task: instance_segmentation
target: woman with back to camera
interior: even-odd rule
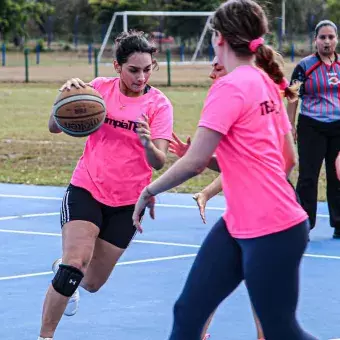
[[[135,207],[133,220],[138,230],[142,231],[139,215],[154,196],[178,185],[203,171],[207,166],[221,170],[224,192],[227,208],[223,216],[214,226],[203,243],[195,259],[183,290],[174,307],[174,320],[170,340],[198,340],[206,321],[219,304],[226,298],[245,280],[251,301],[262,326],[266,340],[316,340],[304,331],[297,321],[296,312],[299,293],[299,273],[301,260],[307,244],[309,226],[307,214],[297,202],[294,190],[287,180],[293,165],[285,162],[285,155],[295,154],[291,126],[277,85],[283,81],[284,76],[274,57],[274,51],[264,43],[263,35],[268,32],[268,23],[264,12],[258,4],[251,0],[230,0],[219,7],[213,16],[212,22],[213,36],[212,40],[216,55],[229,73],[215,82],[208,93],[195,136],[186,154],[162,175],[143,190]],[[216,150],[216,158],[212,156]]]
[[[40,340],[53,339],[54,333],[63,313],[70,316],[75,314],[78,308],[79,296],[78,287],[79,285],[89,292],[96,292],[105,284],[117,262],[137,232],[131,220],[134,206],[142,189],[151,181],[152,169],[160,170],[164,165],[167,151],[172,132],[173,120],[173,109],[169,100],[162,92],[147,84],[155,64],[154,55],[156,50],[144,36],[142,32],[131,31],[121,34],[116,40],[116,58],[114,66],[120,77],[95,79],[89,84],[101,94],[106,104],[107,116],[102,127],[88,137],[83,154],[76,167],[63,199],[61,210],[62,244],[63,248],[62,257],[53,264],[54,277],[48,291],[44,302]],[[77,77],[68,81],[61,87],[61,91],[67,91],[73,86],[78,88],[87,85]],[[52,133],[61,133],[51,114],[49,128]],[[153,207],[149,212],[153,219]]]
[[[220,174],[215,180],[199,192],[194,194],[193,198],[197,203],[203,223],[206,223],[205,208],[208,201],[223,190],[222,185],[222,179]],[[290,102],[298,101],[298,91],[300,86],[299,82],[289,85],[288,81],[285,77],[279,85],[278,84],[282,98],[286,98]],[[169,151],[180,158],[184,156],[190,146],[191,140],[190,136],[187,138],[186,143],[180,140],[177,135],[173,131],[173,140],[170,142]],[[227,74],[226,69],[218,61],[216,55],[212,63],[212,69],[209,76],[214,82]],[[264,340],[264,336],[262,328],[253,307],[251,305],[254,318],[257,334],[257,340]],[[204,327],[202,334],[202,340],[210,339],[210,334],[207,333],[208,328],[212,320],[213,313],[209,318]],[[292,164],[292,166],[296,163],[294,154],[286,155],[285,160],[288,164]],[[280,55],[276,55],[276,58],[280,63],[282,70],[284,65],[282,57]],[[289,179],[287,179],[290,183]]]

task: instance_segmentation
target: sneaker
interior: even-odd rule
[[[333,238],[336,239],[340,239],[340,229],[334,229]]]
[[[65,310],[64,313],[65,316],[71,316],[75,315],[78,309],[79,302],[80,298],[79,289],[77,288],[76,290],[70,298],[67,305]],[[59,266],[62,262],[62,259],[56,259],[52,265],[52,270],[54,274],[56,274],[59,268]]]
[[[43,338],[39,336],[38,339],[39,340],[53,340],[53,338]]]
[[[59,268],[59,266],[62,262],[62,261],[61,257],[60,259],[55,260],[52,265],[52,270],[54,274],[56,274]]]

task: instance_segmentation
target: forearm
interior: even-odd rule
[[[291,175],[290,174],[294,168],[297,164],[298,163],[296,151],[294,143],[294,141],[291,131],[284,136],[283,155],[284,160],[285,164],[285,171],[287,178]]]
[[[222,191],[222,175],[219,175],[215,180],[202,190],[202,193],[206,196],[207,200],[209,200],[213,197],[215,196]]]
[[[160,193],[164,192],[177,186],[183,183],[193,177],[199,174],[204,170],[205,166],[200,167],[196,165],[186,157],[183,157],[178,160],[161,176],[153,182],[148,186],[148,190],[152,195],[156,195]]]
[[[210,160],[207,166],[210,169],[217,172],[221,172],[218,164],[217,159],[215,155],[213,155]]]
[[[288,116],[290,121],[294,128],[295,126],[296,113],[298,105],[298,101],[294,101],[296,102],[288,103],[287,110]]]
[[[165,153],[157,148],[152,141],[151,141],[148,146],[145,147],[145,153],[147,160],[148,164],[156,170],[158,170],[162,169],[165,163],[166,157]]]

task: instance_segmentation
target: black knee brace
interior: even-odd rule
[[[52,281],[52,285],[55,290],[62,295],[68,297],[72,296],[78,287],[84,275],[80,270],[72,266],[67,265],[63,264],[60,264],[59,268],[53,280]]]

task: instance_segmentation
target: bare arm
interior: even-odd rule
[[[207,166],[210,169],[217,172],[221,172],[217,161],[216,155],[213,155],[210,160]]]
[[[166,155],[169,144],[169,141],[162,139],[156,139],[151,142],[144,148],[148,163],[151,166],[155,169],[158,170],[162,169],[165,163],[166,159]]]
[[[147,189],[154,195],[166,191],[181,184],[191,178],[201,173],[205,169],[209,162],[222,137],[222,134],[204,127],[199,127],[196,133],[192,143],[186,154],[175,163],[161,176],[150,185]]]
[[[189,149],[191,142],[190,136],[187,137],[187,139],[186,143],[180,140],[180,138],[173,132],[172,137],[173,135],[173,139],[170,143],[169,151],[174,154],[180,158],[184,156],[188,149]],[[215,155],[213,155],[208,164],[207,167],[215,171],[220,172],[220,169]]]
[[[293,138],[292,133],[289,132],[289,133],[285,135],[284,140],[283,154],[285,162],[285,171],[288,178],[290,174],[294,167],[296,166],[297,162],[297,157]]]
[[[287,109],[288,116],[292,126],[292,131],[293,139],[296,143],[297,138],[296,127],[296,122],[295,124],[296,119],[296,115],[298,104],[299,101],[297,100],[293,102],[288,102]]]
[[[298,100],[293,102],[288,102],[287,109],[288,116],[291,123],[295,128],[296,112],[297,112],[298,102],[299,102]]]
[[[208,202],[211,198],[215,196],[222,191],[222,179],[220,174],[216,179],[202,190],[202,192],[205,196]]]

